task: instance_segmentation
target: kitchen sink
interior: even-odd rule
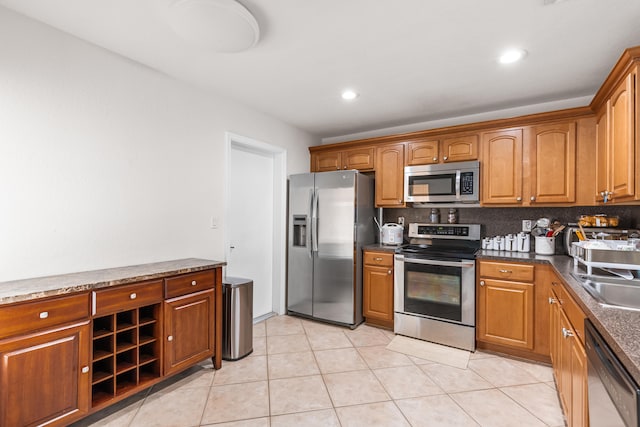
[[[598,302],[602,306],[629,310],[640,311],[640,279],[627,279],[610,276],[591,275],[580,273],[570,273],[574,278],[579,281],[582,285]]]

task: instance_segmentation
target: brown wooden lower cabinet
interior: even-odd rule
[[[165,301],[164,321],[165,335],[164,370],[165,375],[181,370],[214,355],[214,333],[215,329],[214,318],[214,290],[207,290]]]
[[[0,425],[4,427],[14,427],[44,425],[64,425],[87,414],[89,410],[90,380],[89,365],[90,327],[88,319],[82,322],[0,340]]]
[[[487,342],[532,350],[534,343],[534,283],[503,281],[481,278],[479,283],[478,296],[478,316],[479,320],[477,334],[478,339]]]
[[[558,279],[554,284],[549,294],[550,314],[550,324],[551,356],[558,393],[563,408],[568,427],[581,427],[588,426],[587,373],[587,358],[583,342],[578,333],[578,327],[574,327],[574,323],[582,322],[579,327],[583,324],[585,316],[563,287]]]
[[[393,297],[393,253],[385,252],[365,251],[364,256],[363,279],[363,315],[367,323],[393,329],[394,312],[393,307],[394,302]]]
[[[478,277],[476,289],[477,295],[476,333],[478,348],[492,350],[549,363],[549,344],[548,329],[549,307],[547,303],[548,292],[547,273],[550,267],[539,264],[486,260],[477,260]]]
[[[213,358],[215,368],[221,367],[221,267],[194,273],[189,273],[157,280],[112,287],[23,303],[0,305],[0,363],[0,427],[48,426],[65,426],[140,391],[208,358]]]

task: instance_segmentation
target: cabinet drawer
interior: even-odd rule
[[[494,262],[480,261],[479,275],[484,278],[490,278],[528,282],[533,282],[534,278],[534,265],[508,263]]]
[[[215,270],[208,270],[199,272],[186,274],[165,279],[165,298],[171,298],[213,288],[215,285]]]
[[[132,309],[138,307],[157,303],[163,301],[162,280],[158,280],[131,285],[121,286],[107,289],[99,290],[93,292],[93,307],[92,314],[98,316]]]
[[[89,318],[89,293],[74,295],[47,300],[0,306],[0,336],[5,337],[17,334],[26,333],[62,324]]]
[[[393,265],[393,253],[371,252],[364,252],[364,264],[370,265],[374,265],[392,267]]]

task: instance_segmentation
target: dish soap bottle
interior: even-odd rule
[[[440,223],[440,213],[438,209],[434,208],[431,209],[430,218],[430,222],[434,224],[436,224]]]

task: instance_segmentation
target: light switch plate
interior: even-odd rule
[[[532,229],[533,224],[533,220],[522,220],[522,231],[525,232],[530,232]]]

